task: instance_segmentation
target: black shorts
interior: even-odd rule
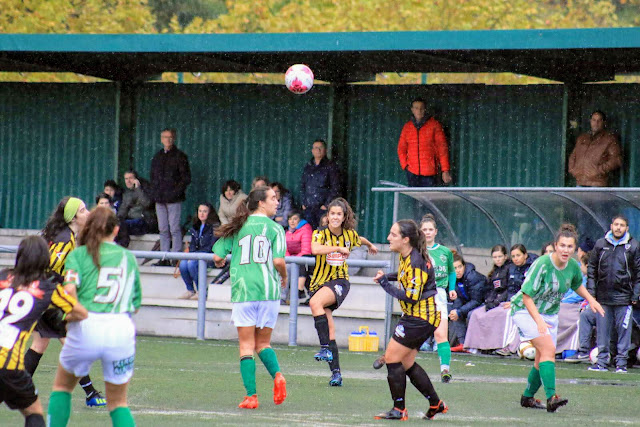
[[[422,344],[435,332],[436,328],[434,325],[425,320],[411,316],[402,316],[399,321],[394,331],[392,338],[400,344],[408,348],[415,349],[419,349]]]
[[[332,290],[336,299],[335,303],[331,305],[326,307],[332,311],[334,311],[339,308],[345,299],[349,292],[350,288],[350,282],[343,278],[329,281],[323,284],[319,289],[326,287]],[[315,291],[311,296],[311,299],[315,295]]]
[[[37,393],[31,377],[25,370],[10,370],[0,369],[0,403],[5,402],[10,409],[15,410],[25,409],[33,404],[37,399]]]
[[[58,339],[66,337],[65,325],[51,325],[45,318],[41,317],[35,327],[35,331],[39,333],[41,337],[45,338],[54,339]],[[60,332],[64,331],[64,333]]]

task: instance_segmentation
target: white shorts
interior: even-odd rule
[[[274,301],[256,301],[233,303],[231,319],[236,327],[247,327],[254,326],[258,328],[274,328],[278,318],[280,303],[279,299]]]
[[[435,295],[435,299],[436,307],[441,314],[441,321],[448,321],[448,305],[447,307],[448,299],[448,293],[446,289],[442,288],[437,288],[437,294]]]
[[[94,361],[101,360],[103,371],[104,381],[118,385],[126,383],[130,380],[133,374],[135,354],[135,328],[129,314],[107,314],[90,312],[88,318],[82,321],[69,323],[65,342],[59,357],[60,363],[63,368],[77,377],[82,377],[88,375]]]
[[[528,341],[541,336],[538,330],[537,324],[526,309],[515,312],[512,316],[513,321],[518,328],[521,341]],[[555,346],[557,342],[558,322],[558,315],[551,315],[541,314],[542,318],[550,327],[548,330]]]

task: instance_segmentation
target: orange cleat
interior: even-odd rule
[[[286,385],[286,381],[281,372],[277,372],[274,380],[273,397],[275,405],[279,405],[283,403],[287,396]]]
[[[257,395],[253,395],[251,396],[246,396],[242,402],[238,405],[239,408],[248,409],[254,409],[258,408],[259,404],[258,400]]]

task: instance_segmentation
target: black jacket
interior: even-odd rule
[[[325,157],[321,161],[317,166],[313,158],[304,167],[301,180],[301,204],[307,207],[318,207],[323,205],[327,205],[334,199],[339,196],[340,190],[340,172],[336,164]]]
[[[217,239],[214,234],[215,230],[219,224],[206,224],[201,235],[200,234],[200,225],[196,228],[192,227],[189,232],[191,236],[190,244],[189,248],[189,252],[194,253],[198,252],[203,253],[212,253],[212,248]]]
[[[500,267],[495,267],[491,275],[487,281],[487,285],[485,289],[485,301],[486,310],[490,310],[496,307],[501,303],[507,301],[507,286],[509,275],[508,275],[511,264],[507,262]]]
[[[511,299],[521,288],[525,278],[525,274],[529,268],[538,256],[534,254],[528,253],[527,258],[525,262],[522,266],[517,266],[511,263],[508,271],[507,294],[507,299]]]
[[[186,188],[191,182],[191,176],[189,164],[187,156],[174,145],[167,153],[164,148],[157,152],[152,159],[151,168],[151,177],[152,197],[155,202],[160,203],[175,203],[184,201]]]
[[[475,270],[475,266],[470,263],[466,263],[464,273],[462,278],[456,280],[456,289],[457,297],[453,303],[453,307],[457,312],[458,316],[463,319],[467,318],[470,311],[482,305],[486,284],[486,277]]]
[[[627,233],[616,246],[613,242],[612,233],[608,232],[606,236],[597,241],[591,253],[588,268],[587,290],[602,304],[611,305],[629,305],[633,301],[637,301],[640,295],[640,244]]]

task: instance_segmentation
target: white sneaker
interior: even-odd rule
[[[192,300],[198,300],[199,298],[199,294],[196,292],[194,292],[192,296],[189,298]]]
[[[180,299],[187,300],[192,298],[197,293],[194,291],[186,291],[184,294],[177,298]]]

